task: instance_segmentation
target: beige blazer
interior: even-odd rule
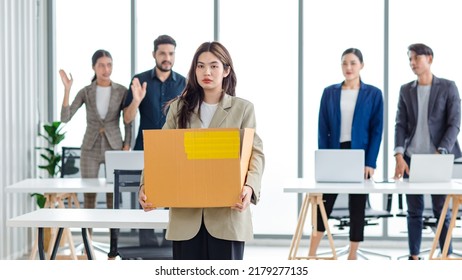
[[[250,206],[244,212],[240,212],[227,207],[222,208],[170,208],[170,219],[166,235],[166,239],[178,241],[191,239],[198,233],[203,218],[205,226],[210,234],[215,237],[220,239],[236,241],[247,241],[253,239],[253,230]],[[209,126],[211,128],[256,128],[256,122],[253,104],[243,99],[229,96],[225,94],[218,106]],[[256,205],[260,198],[261,180],[264,168],[264,162],[263,145],[261,140],[257,134],[255,134],[252,154],[245,184],[251,186],[254,193],[251,202]],[[178,128],[177,122],[178,102],[176,101],[171,104],[163,129],[174,129]],[[190,128],[200,128],[201,124],[197,110],[192,116],[190,124]]]
[[[98,112],[96,102],[96,82],[92,82],[91,84],[81,89],[78,93],[70,106],[62,107],[61,112],[61,122],[69,122],[78,109],[84,104],[86,108],[86,116],[87,124],[83,142],[81,148],[85,150],[92,150],[99,133],[104,133],[109,143],[110,147],[114,150],[121,150],[124,145],[130,145],[132,129],[131,128],[131,123],[125,125],[125,136],[123,142],[120,127],[120,116],[127,93],[127,88],[122,85],[112,82],[111,87],[111,94],[108,111],[105,119],[101,119]]]

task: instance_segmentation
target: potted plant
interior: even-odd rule
[[[61,155],[56,149],[60,142],[64,141],[65,133],[61,133],[62,126],[60,121],[56,121],[49,124],[44,124],[43,129],[45,130],[46,134],[39,133],[39,135],[47,141],[49,147],[38,147],[36,148],[45,152],[41,154],[41,158],[45,160],[47,164],[39,165],[38,167],[47,171],[49,178],[53,178],[59,173],[61,168],[60,165],[61,159]]]
[[[49,178],[54,178],[58,174],[60,170],[60,166],[61,156],[56,150],[57,146],[65,137],[65,133],[61,133],[61,129],[62,129],[60,121],[56,121],[51,123],[42,125],[46,134],[39,132],[39,136],[45,139],[48,144],[48,147],[36,147],[36,149],[45,151],[40,154],[41,158],[45,160],[46,164],[39,165],[38,168],[46,170]],[[34,193],[30,195],[36,198],[36,202],[39,207],[43,208],[46,202],[46,197],[42,194]]]
[[[46,161],[46,164],[39,165],[38,168],[46,170],[49,178],[54,178],[58,174],[60,170],[60,166],[61,156],[56,150],[57,146],[65,137],[65,133],[61,133],[62,126],[60,121],[56,121],[51,123],[42,125],[46,134],[39,132],[39,136],[45,139],[48,144],[48,147],[36,147],[36,149],[45,151],[39,156]],[[46,201],[46,197],[42,194],[38,193],[34,193],[30,195],[36,198],[36,202],[39,208],[44,208]]]
[[[55,122],[44,124],[43,128],[46,134],[39,132],[39,136],[45,139],[47,143],[47,147],[36,147],[36,149],[45,151],[40,154],[41,158],[45,160],[46,164],[39,165],[38,168],[46,170],[49,178],[53,178],[59,173],[60,169],[61,156],[59,152],[57,152],[57,145],[65,138],[65,133],[61,133],[62,126],[60,121],[55,121]],[[46,197],[42,194],[38,193],[34,193],[30,195],[36,198],[36,202],[39,208],[44,208],[46,201]]]
[[[37,150],[44,150],[40,155],[43,160],[45,160],[45,164],[38,165],[38,167],[47,171],[48,178],[53,178],[60,172],[60,168],[61,156],[57,149],[58,144],[64,139],[65,133],[61,133],[62,126],[60,121],[56,121],[51,123],[42,125],[46,134],[39,132],[39,136],[45,139],[47,143],[47,147],[36,147]],[[45,195],[38,193],[33,193],[30,197],[35,197],[37,206],[40,208],[44,208],[46,204],[46,199]],[[44,228],[44,244],[45,248],[48,248],[51,234],[51,228]]]

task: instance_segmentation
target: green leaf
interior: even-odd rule
[[[44,208],[46,201],[46,197],[42,194],[38,193],[35,193],[31,194],[31,197],[34,197],[35,195],[36,200],[36,204],[37,204],[39,208]]]
[[[44,159],[48,162],[51,162],[51,158],[44,154],[39,155],[42,156],[40,157]]]
[[[44,165],[40,165],[39,168],[47,170],[49,177],[53,177],[59,173],[61,160],[61,155],[55,151],[57,145],[65,139],[65,133],[60,133],[63,127],[61,121],[54,121],[54,122],[43,125],[43,130],[47,133],[43,134],[39,132],[39,136],[43,137],[48,143],[47,147],[36,147],[36,149],[43,150],[44,152],[40,154],[41,158],[49,164]]]

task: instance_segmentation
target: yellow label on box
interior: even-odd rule
[[[184,145],[188,160],[203,159],[237,159],[240,155],[240,136],[239,131],[197,131],[193,132],[185,132],[184,137]]]

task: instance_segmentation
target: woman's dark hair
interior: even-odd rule
[[[341,58],[342,58],[346,55],[351,53],[352,54],[356,55],[358,58],[361,64],[362,62],[363,64],[363,56],[360,50],[355,48],[348,48],[350,49],[346,49],[342,54]]]
[[[420,43],[415,43],[417,44],[411,44],[408,48],[408,52],[413,51],[418,55],[431,55],[433,58],[433,52],[431,48],[424,44]]]
[[[92,66],[93,68],[96,64],[99,58],[104,57],[109,57],[112,61],[112,57],[111,55],[108,51],[101,49],[95,52],[92,57]],[[97,79],[96,74],[95,74],[91,81],[93,82]]]
[[[235,90],[237,81],[232,60],[228,50],[220,43],[215,41],[213,42],[206,42],[200,45],[196,51],[191,64],[188,74],[187,84],[182,94],[178,97],[179,101],[178,122],[179,128],[187,128],[190,120],[191,115],[197,106],[200,111],[200,105],[204,99],[204,93],[203,89],[198,83],[196,75],[196,70],[199,56],[205,52],[209,52],[216,56],[222,63],[225,71],[229,71],[228,77],[223,78],[222,87],[222,93],[227,94],[231,96],[235,96]]]

